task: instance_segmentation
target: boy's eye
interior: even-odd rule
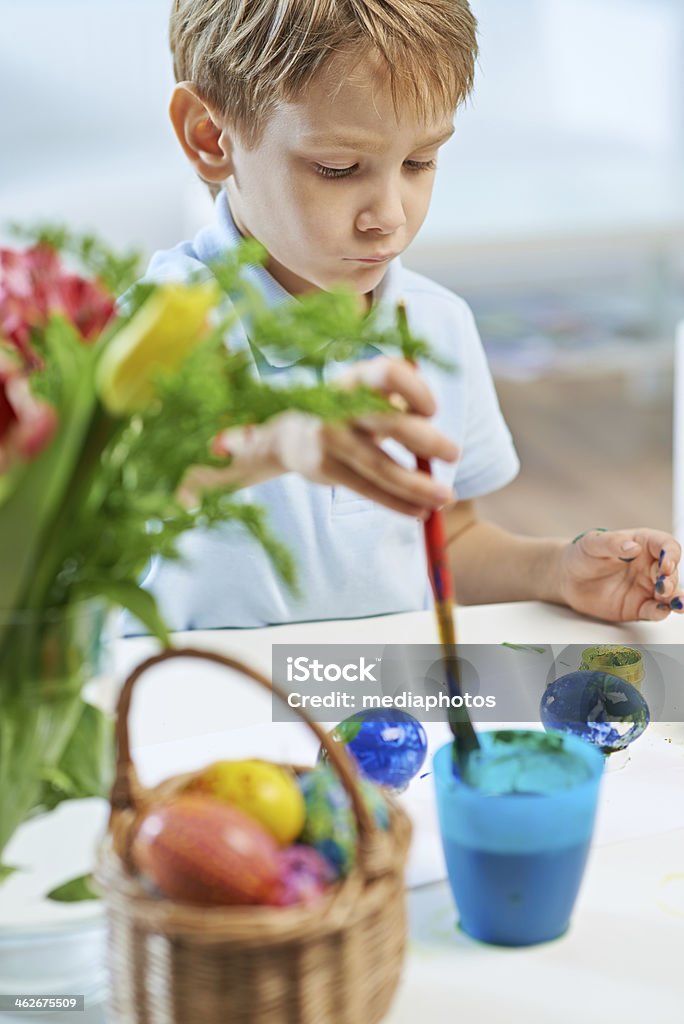
[[[330,178],[339,178],[346,177],[353,173],[357,166],[356,164],[347,168],[334,168],[319,164],[315,164],[314,167],[317,173],[322,176]]]
[[[322,176],[334,179],[348,177],[357,169],[358,164],[345,168],[334,168],[319,164],[314,164],[315,172]],[[435,170],[436,166],[436,160],[424,161],[420,161],[406,160],[403,165],[411,171]]]
[[[413,161],[409,160],[405,161],[405,165],[411,170],[417,171],[428,170],[432,170],[436,169],[436,161],[435,159],[427,161]]]

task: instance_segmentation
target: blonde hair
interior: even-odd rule
[[[408,104],[422,121],[453,111],[466,99],[472,87],[477,54],[476,21],[466,0],[174,0],[169,29],[176,81],[192,81],[206,104],[227,119],[248,147],[257,145],[269,114],[280,100],[297,101],[315,76],[337,54],[358,53],[360,58],[375,51],[380,56],[387,72],[396,115]]]

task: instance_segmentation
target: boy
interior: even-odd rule
[[[466,603],[537,599],[566,604],[580,612],[607,620],[660,619],[681,608],[677,566],[682,552],[672,536],[653,530],[588,531],[571,541],[518,537],[477,518],[473,500],[509,482],[518,471],[517,457],[501,414],[472,316],[462,299],[401,266],[399,256],[417,234],[428,210],[439,146],[453,133],[453,114],[471,90],[477,49],[476,24],[466,0],[175,0],[171,18],[171,41],[177,81],[169,112],[179,141],[194,168],[216,195],[216,221],[186,244],[152,258],[150,278],[184,278],[246,236],[255,236],[270,253],[266,268],[251,268],[252,278],[272,305],[312,290],[350,284],[366,308],[405,301],[411,328],[460,369],[450,375],[426,365],[420,373],[378,352],[346,369],[342,385],[361,380],[402,399],[407,412],[332,427],[289,413],[260,428],[224,434],[224,451],[233,457],[225,471],[199,470],[185,482],[187,500],[201,487],[239,484],[246,499],[268,507],[273,528],[297,558],[303,597],[297,601],[276,578],[264,553],[237,527],[187,537],[182,547],[185,564],[157,564],[147,580],[173,629],[265,625],[300,620],[363,616],[428,608],[430,600],[420,521],[433,507],[443,506],[459,601]],[[272,353],[253,350],[256,371],[271,377],[304,372]],[[435,460],[435,480],[415,470],[415,454]],[[230,344],[250,345],[244,326],[237,326]]]

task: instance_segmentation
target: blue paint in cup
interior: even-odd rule
[[[553,731],[497,730],[477,732],[482,749],[470,757],[465,780],[453,775],[452,742],[437,750],[433,762],[439,820],[450,885],[459,912],[461,928],[472,937],[496,945],[523,946],[549,941],[562,935],[567,928],[583,875],[592,834],[604,759],[598,748],[571,734]]]

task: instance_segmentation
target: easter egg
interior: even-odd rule
[[[278,852],[281,874],[281,885],[276,901],[279,906],[288,906],[298,904],[311,905],[319,901],[325,894],[329,886],[335,879],[335,873],[329,862],[313,848],[305,845],[294,845]]]
[[[347,874],[354,864],[356,856],[357,828],[350,799],[337,775],[330,766],[322,764],[302,776],[299,781],[306,808],[306,818],[300,841],[314,848],[330,863],[338,876]],[[359,784],[364,801],[379,827],[385,829],[389,826],[389,814],[386,801],[377,788],[366,780],[360,780]]]
[[[624,748],[642,734],[650,719],[648,704],[636,687],[612,674],[599,671],[575,671],[558,678],[547,686],[540,703],[540,718],[545,727],[571,732],[601,748],[604,753],[610,753]]]
[[[363,778],[359,780],[359,785],[365,806],[370,811],[377,826],[383,830],[387,830],[390,825],[389,808],[386,800],[378,786],[372,782]]]
[[[262,760],[217,761],[197,774],[188,786],[188,791],[211,796],[240,809],[260,823],[281,845],[287,845],[300,835],[305,817],[304,801],[293,773],[277,765]]]
[[[271,902],[278,890],[281,869],[278,859],[279,848],[272,836],[240,810],[207,797],[188,795],[152,807],[144,816],[137,830],[132,847],[132,857],[137,868],[165,896],[182,902],[205,905],[265,904]]]
[[[400,791],[404,790],[423,765],[427,751],[427,737],[423,725],[410,714],[400,709],[381,709],[375,708],[358,712],[341,722],[331,733],[331,740],[344,744],[365,776],[378,784]],[[322,760],[327,756],[322,747]]]

